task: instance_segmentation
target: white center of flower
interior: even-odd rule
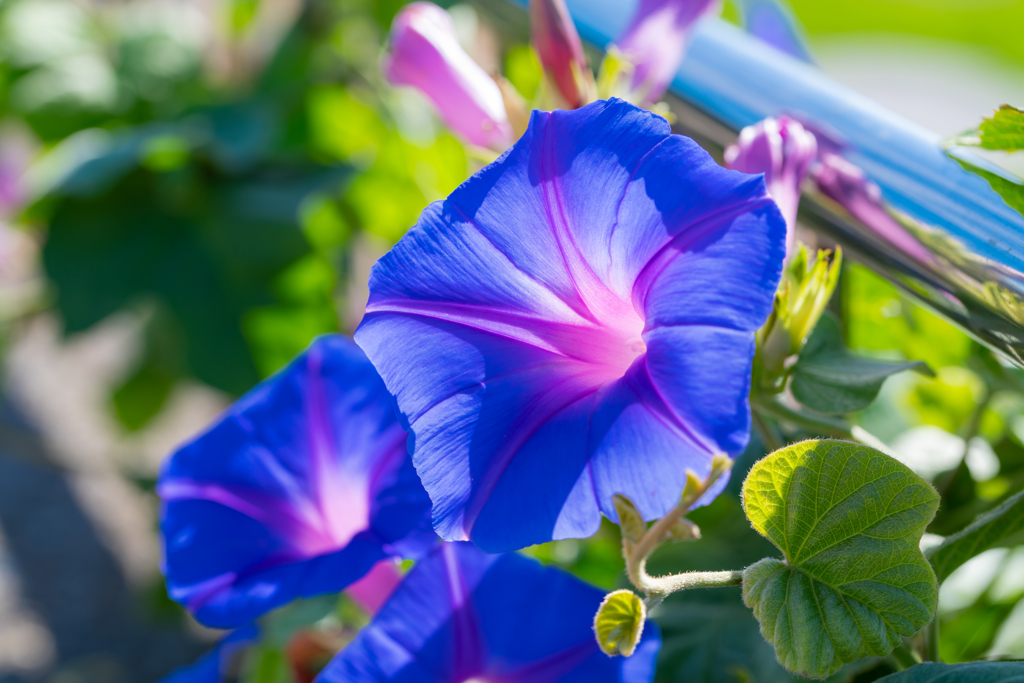
[[[637,356],[646,352],[647,348],[643,339],[638,337],[626,341],[626,345],[630,352]]]

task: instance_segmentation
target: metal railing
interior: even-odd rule
[[[774,50],[748,34],[720,20],[704,21],[697,30],[667,99],[677,117],[676,128],[717,153],[734,141],[739,130],[768,116],[791,115],[817,134],[820,146],[845,161],[845,166],[878,186],[883,204],[878,212],[858,211],[812,181],[806,184],[799,221],[843,246],[848,254],[866,264],[918,300],[1024,367],[1024,218],[1006,204],[984,179],[968,172],[944,152],[940,138],[827,77],[819,69]],[[630,17],[635,3],[628,0],[567,0],[583,40],[601,49],[618,35]],[[513,13],[521,15],[527,0],[502,0]]]

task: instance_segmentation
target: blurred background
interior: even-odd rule
[[[148,683],[193,660],[221,635],[196,624],[166,596],[161,578],[154,483],[161,459],[242,393],[286,363],[320,333],[353,331],[363,312],[369,267],[413,224],[426,203],[445,196],[483,162],[443,128],[420,95],[384,85],[377,66],[397,0],[0,0],[0,682]],[[934,381],[909,373],[894,378],[860,421],[949,495],[932,532],[949,533],[1024,479],[1024,394],[992,373],[991,356],[961,332],[908,301],[873,273],[852,263],[844,271],[839,306],[851,347],[879,356],[925,360],[939,371]],[[1024,104],[1024,0],[790,0],[818,65],[836,78],[943,137],[971,129],[999,103]],[[1012,607],[1024,593],[1024,550],[999,549],[975,559],[943,588],[942,653],[947,662],[989,654],[1024,657],[1024,611]],[[666,680],[786,680],[741,603],[690,595],[666,618]],[[536,89],[540,74],[522,26],[501,25],[484,5],[440,3],[450,8],[466,50],[491,73],[503,72],[525,95]],[[680,547],[664,553],[674,569],[729,567],[761,557],[732,492],[694,517],[711,540],[697,559]],[[530,552],[607,587],[621,580],[616,531],[606,528],[594,541],[556,543]],[[729,666],[729,651],[745,648],[764,655],[745,678]],[[739,9],[727,1],[723,16],[738,22]]]

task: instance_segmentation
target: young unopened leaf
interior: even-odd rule
[[[929,559],[940,583],[944,580],[956,569],[973,557],[991,548],[1004,545],[1007,539],[1016,538],[1024,529],[1024,490],[1011,497],[995,508],[980,516],[972,523],[960,531],[946,538],[944,542],[929,553]]]
[[[878,683],[1024,683],[1024,662],[971,662],[962,664],[954,664],[924,663],[880,679]]]
[[[933,374],[926,364],[919,362],[893,362],[870,359],[851,354],[843,342],[838,322],[829,314],[822,316],[793,369],[791,390],[795,398],[808,408],[825,414],[844,414],[865,408],[874,401],[885,379],[894,374],[907,370],[914,370],[927,374]]]
[[[613,503],[619,518],[619,523],[623,536],[631,541],[635,542],[639,541],[646,531],[647,527],[646,523],[639,511],[629,498],[620,494],[613,495]]]
[[[666,540],[678,541],[697,540],[701,538],[701,533],[699,527],[689,520],[685,518],[681,518],[674,523],[668,530],[666,536]]]
[[[631,656],[641,638],[646,617],[646,609],[641,599],[630,590],[618,590],[607,595],[599,608],[594,620],[594,629],[600,649],[606,654],[612,656],[618,655]]]
[[[834,440],[800,442],[771,454],[754,465],[743,485],[744,508],[754,528],[782,550],[785,561],[767,557],[744,570],[743,598],[760,622],[762,635],[774,646],[780,663],[789,670],[808,677],[825,678],[845,664],[866,656],[886,656],[904,637],[912,635],[932,620],[937,601],[937,586],[934,572],[918,547],[922,534],[938,508],[939,496],[930,485],[897,460],[866,446]]]

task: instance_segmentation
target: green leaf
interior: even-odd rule
[[[658,680],[667,683],[792,683],[801,679],[786,671],[777,661],[772,646],[761,637],[757,620],[743,604],[740,587],[726,587],[713,590],[692,590],[673,593],[658,607],[650,611],[650,617],[661,629],[663,644],[658,664]],[[691,544],[662,545],[648,562],[648,570],[655,575],[684,571],[712,571],[727,567],[746,566],[772,552],[774,547],[753,529],[743,515],[738,495],[725,491],[709,506],[696,509],[690,515],[704,532],[702,539]],[[855,673],[878,665],[877,660],[867,659],[844,668],[828,681],[847,683]],[[745,474],[747,467],[738,459],[736,473]]]
[[[992,510],[980,516],[971,524],[959,532],[947,538],[944,542],[929,553],[929,558],[939,581],[943,581],[956,569],[973,557],[991,548],[1003,545],[1005,541],[1024,531],[1024,490],[1014,495]]]
[[[594,629],[599,646],[604,653],[610,656],[620,655],[631,656],[641,638],[646,617],[646,609],[642,600],[630,590],[620,590],[608,594],[600,606],[594,621]]]
[[[879,683],[952,683],[1024,683],[1024,662],[971,662],[969,663],[952,665],[933,663],[926,663],[914,666],[904,671],[879,679]]]
[[[845,346],[839,324],[833,316],[827,314],[822,316],[793,369],[791,391],[798,401],[815,411],[828,414],[844,414],[865,408],[876,398],[886,378],[894,374],[907,370],[913,370],[929,375],[933,374],[926,364],[919,362],[892,362],[865,358],[852,354]]]
[[[760,622],[762,635],[775,647],[777,658],[787,669],[805,676],[823,678],[837,671],[842,665],[867,656],[886,656],[906,636],[911,636],[932,620],[937,601],[937,585],[933,570],[919,549],[920,538],[938,508],[939,496],[929,484],[897,460],[866,446],[833,440],[811,440],[776,451],[754,465],[743,485],[744,508],[754,528],[783,552],[785,561],[767,557],[745,569],[743,580],[743,598]]]
[[[1024,111],[1005,103],[995,113],[992,117],[984,120],[979,128],[980,146],[986,149],[1008,151],[1017,151],[1024,150]]]
[[[995,192],[999,194],[1008,205],[1019,213],[1024,214],[1024,183],[1013,180],[975,165],[963,159],[952,156],[964,169],[985,179]]]

